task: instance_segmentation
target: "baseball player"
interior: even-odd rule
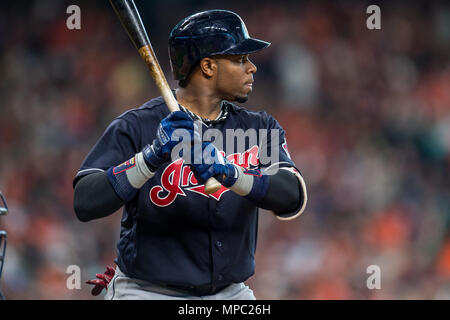
[[[249,60],[249,54],[267,48],[270,43],[250,37],[243,21],[236,13],[224,10],[210,10],[191,15],[178,23],[171,32],[169,39],[169,51],[173,75],[180,85],[173,91],[181,110],[170,114],[162,97],[152,99],[138,108],[127,111],[112,122],[84,160],[74,180],[74,209],[79,220],[88,221],[110,215],[123,206],[123,212],[115,271],[111,268],[88,283],[96,284],[92,294],[99,294],[103,288],[107,288],[105,299],[255,299],[253,291],[243,283],[254,274],[258,215],[258,208],[270,210],[280,219],[287,220],[295,218],[304,211],[307,200],[305,182],[288,153],[284,131],[275,119],[265,112],[251,112],[232,102],[244,103],[252,91],[253,77],[258,68]],[[205,192],[204,184],[212,176],[223,185],[219,190],[211,194]]]

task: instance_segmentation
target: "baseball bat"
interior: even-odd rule
[[[180,110],[177,102],[168,84],[164,74],[157,59],[138,11],[133,0],[110,0],[111,5],[118,16],[121,22],[145,63],[148,67],[155,82],[159,89],[170,112],[174,112]],[[205,184],[205,192],[210,194],[215,192],[221,188],[221,184],[212,176]]]
[[[8,207],[6,201],[6,200],[2,193],[0,191],[0,201],[1,199],[0,206],[0,215],[7,215],[8,211]]]

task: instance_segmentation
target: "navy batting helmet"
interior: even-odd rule
[[[225,10],[210,10],[197,13],[186,18],[179,22],[173,29],[170,34],[169,41],[169,54],[171,63],[172,71],[176,80],[185,80],[197,62],[206,57],[215,55],[230,54],[247,54],[261,50],[269,46],[269,42],[256,39],[250,38],[245,25],[241,18],[233,12]]]

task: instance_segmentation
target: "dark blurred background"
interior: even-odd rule
[[[310,200],[303,215],[292,221],[280,221],[268,212],[261,212],[256,259],[256,274],[248,281],[258,299],[450,299],[450,188],[449,183],[450,155],[450,5],[444,1],[417,2],[407,1],[247,1],[136,1],[156,53],[169,81],[173,85],[167,51],[167,40],[171,28],[184,17],[201,10],[217,8],[233,10],[243,18],[251,36],[272,42],[270,48],[249,57],[258,66],[253,93],[245,107],[254,110],[266,110],[275,116],[286,131],[289,150],[307,183]],[[107,1],[41,1],[0,2],[0,189],[8,200],[10,215],[0,218],[0,228],[9,232],[6,262],[0,286],[8,299],[91,299],[90,288],[83,283],[81,290],[67,290],[68,265],[80,265],[83,282],[113,263],[121,213],[96,221],[81,223],[76,218],[72,207],[73,197],[72,180],[87,153],[111,121],[127,109],[136,107],[159,94],[147,70]],[[81,30],[68,30],[66,8],[73,3],[81,8]],[[368,30],[366,8],[377,3],[381,9],[381,30]],[[381,290],[368,290],[366,268],[375,264],[381,268]]]

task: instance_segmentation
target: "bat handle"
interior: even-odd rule
[[[206,181],[204,189],[205,189],[205,193],[210,194],[214,193],[220,189],[222,185],[213,177],[211,177]]]

